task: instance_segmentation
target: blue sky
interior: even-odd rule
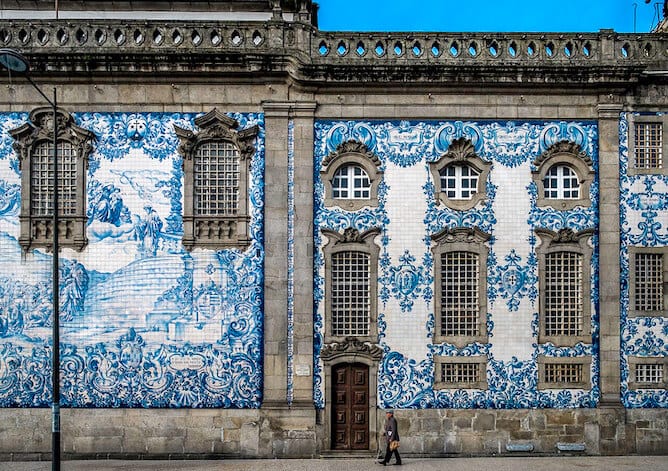
[[[618,32],[634,33],[634,10],[635,12],[635,32],[648,32],[656,23],[662,12],[663,0],[653,0],[649,5],[643,0],[315,0],[319,5],[319,29],[327,31],[401,31],[466,32],[596,32],[604,28],[611,28]]]

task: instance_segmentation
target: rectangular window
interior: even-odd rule
[[[634,161],[634,167],[637,169],[659,169],[663,167],[662,160],[662,149],[663,145],[662,134],[662,123],[635,123],[635,133],[634,148],[635,152]]]
[[[663,253],[645,253],[639,252],[635,254],[635,267],[634,285],[635,291],[634,296],[635,310],[640,311],[663,311],[664,307],[664,281],[663,277],[664,269]]]
[[[479,257],[476,253],[458,251],[456,252],[446,252],[441,255],[441,314],[440,333],[444,336],[475,336],[480,335],[479,262]]]
[[[232,143],[224,141],[212,141],[201,145],[197,150],[194,162],[194,210],[196,215],[209,216],[237,216],[239,205],[239,195],[240,159],[238,150]]]
[[[332,254],[331,283],[331,298],[332,336],[340,337],[353,336],[369,336],[370,326],[371,301],[370,296],[370,256],[366,253],[354,251],[344,251]]]
[[[663,383],[663,364],[648,364],[637,364],[635,370],[635,381],[638,383],[647,383],[659,385]]]
[[[486,357],[481,356],[463,357],[457,357],[435,356],[434,358],[436,375],[434,389],[487,389],[486,372]]]
[[[545,294],[544,317],[544,335],[549,336],[577,336],[583,334],[583,298],[582,255],[572,252],[556,252],[545,255]]]
[[[571,364],[551,363],[545,365],[545,381],[549,383],[560,384],[567,386],[570,384],[582,382],[583,365],[579,364]]]
[[[53,142],[43,142],[35,146],[31,161],[31,216],[51,216],[53,205]],[[70,216],[76,214],[77,176],[75,151],[71,143],[58,141],[58,179],[59,215]]]
[[[628,385],[629,389],[668,389],[668,357],[646,357],[628,356],[629,372]]]
[[[538,389],[587,389],[591,387],[590,380],[591,357],[571,357],[561,358],[540,356],[538,359]]]

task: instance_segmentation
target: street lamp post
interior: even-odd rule
[[[53,115],[52,121],[53,131],[53,194],[52,198],[53,252],[52,278],[53,282],[52,293],[53,314],[52,325],[52,471],[60,471],[60,384],[59,305],[59,222],[58,207],[59,203],[58,180],[58,149],[57,144],[58,126],[56,88],[53,88],[53,100],[49,98],[28,75],[29,69],[29,61],[16,50],[1,48],[0,53],[0,64],[8,70],[22,75],[52,107]]]

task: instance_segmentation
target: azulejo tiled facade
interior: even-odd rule
[[[589,454],[668,453],[668,287],[668,179],[665,168],[668,130],[665,34],[450,34],[338,33],[318,31],[312,1],[290,2],[248,2],[190,2],[186,21],[175,2],[149,2],[153,8],[138,13],[133,2],[102,2],[106,18],[80,22],[82,3],[64,1],[58,21],[37,8],[31,21],[18,18],[0,28],[0,46],[25,52],[33,64],[32,77],[40,86],[56,85],[60,110],[86,139],[80,158],[85,158],[83,235],[60,251],[60,367],[63,449],[66,454],[148,456],[299,457],[378,449],[385,408],[395,408],[405,452],[432,455],[511,454],[514,449],[549,454],[575,444]],[[0,430],[0,459],[48,454],[48,408],[51,404],[52,260],[47,217],[30,219],[46,183],[38,162],[48,163],[47,121],[31,122],[44,105],[29,83],[15,75],[0,91],[0,421],[17,427]],[[125,21],[128,10],[146,20]],[[44,237],[31,246],[36,231]]]

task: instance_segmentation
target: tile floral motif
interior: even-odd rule
[[[314,372],[314,394],[316,407],[323,408],[325,401],[322,364],[318,356],[323,341],[324,263],[320,228],[342,230],[349,226],[361,231],[374,227],[381,228],[379,267],[379,298],[383,307],[379,308],[377,324],[379,344],[385,353],[379,367],[377,396],[381,407],[417,408],[434,407],[476,408],[559,407],[595,407],[599,397],[598,380],[599,372],[597,326],[593,329],[595,343],[568,348],[537,344],[539,315],[534,314],[530,321],[534,342],[530,359],[499,360],[494,358],[494,342],[504,342],[496,335],[494,317],[488,313],[486,322],[490,340],[486,345],[478,343],[459,348],[453,345],[431,343],[435,322],[433,310],[433,260],[430,236],[446,228],[475,227],[491,235],[487,269],[489,274],[488,295],[490,301],[501,297],[508,312],[516,310],[523,298],[535,304],[538,286],[534,228],[583,230],[598,227],[598,189],[597,180],[590,190],[593,206],[564,211],[536,207],[536,189],[527,173],[527,193],[531,206],[526,226],[517,228],[529,234],[526,241],[530,253],[523,261],[515,247],[505,254],[501,265],[495,252],[499,187],[490,180],[486,182],[486,199],[471,210],[457,211],[436,204],[428,163],[434,162],[446,151],[452,140],[463,137],[469,139],[480,157],[492,163],[492,175],[497,167],[516,169],[532,161],[553,144],[564,139],[576,142],[591,156],[597,172],[598,138],[596,123],[581,122],[345,121],[317,121],[315,131],[315,177],[314,219],[315,223],[314,298],[315,313]],[[378,207],[349,212],[333,207],[325,207],[319,170],[323,158],[341,143],[351,139],[362,142],[379,157],[385,173],[382,188],[382,200]],[[409,169],[413,176],[418,165],[423,168],[421,185],[425,208],[421,233],[389,236],[392,211],[387,206],[387,194],[402,189],[387,186],[388,172],[397,172],[392,182],[401,182],[400,174]],[[537,391],[537,354],[549,356],[592,356],[592,388],[587,390]],[[434,355],[459,356],[484,355],[487,359],[487,390],[434,390]],[[398,315],[403,319],[418,315],[425,318],[424,331],[413,337],[427,348],[426,357],[419,358],[391,347],[394,333],[388,330],[396,321]],[[596,249],[592,259],[592,298],[597,306],[598,256]],[[397,301],[397,312],[389,314],[391,300]],[[592,324],[598,323],[598,312],[592,315]],[[413,238],[408,249],[404,237]],[[592,244],[597,247],[598,237],[592,237]]]
[[[664,389],[643,389],[633,390],[629,388],[630,372],[628,357],[668,356],[668,317],[629,317],[629,276],[630,270],[629,247],[665,247],[668,243],[668,175],[629,175],[629,132],[633,130],[629,126],[630,113],[622,113],[619,120],[620,164],[620,223],[621,235],[620,248],[621,288],[620,298],[621,310],[620,314],[621,330],[621,387],[622,403],[628,408],[668,407],[668,391]],[[664,113],[633,113],[633,116],[652,115],[663,117]]]

